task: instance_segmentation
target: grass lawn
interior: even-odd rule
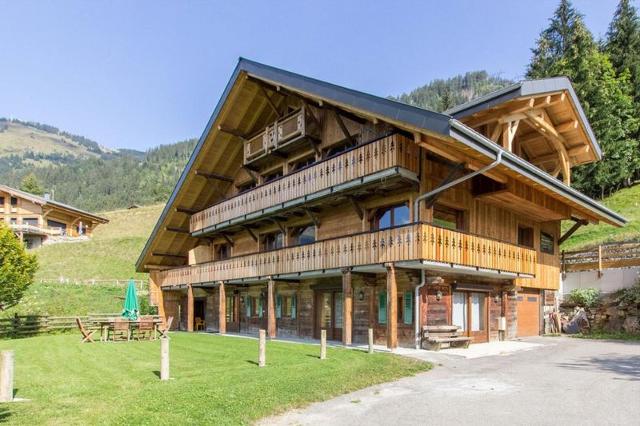
[[[579,333],[567,336],[578,338],[587,339],[604,340],[617,340],[636,341],[640,341],[640,335],[623,332],[593,331],[589,333]]]
[[[171,338],[171,381],[161,383],[158,377],[160,342],[103,343],[81,344],[77,335],[44,336],[25,339],[0,341],[0,349],[14,348],[16,366],[15,379],[16,397],[31,400],[23,403],[0,404],[0,419],[23,424],[228,424],[249,423],[259,418],[368,386],[429,370],[430,364],[392,355],[328,347],[327,360],[319,361],[319,346],[267,341],[267,366],[261,369],[256,366],[258,347],[257,340],[202,334],[172,333]]]

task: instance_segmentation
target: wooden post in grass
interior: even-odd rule
[[[368,331],[368,353],[372,354],[374,352],[373,348],[374,342],[374,337],[373,328],[369,328]]]
[[[161,365],[160,378],[162,381],[169,380],[169,338],[164,336],[160,338],[161,342]]]
[[[320,359],[322,360],[326,359],[326,331],[327,330],[323,329],[321,331],[321,340],[320,355]]]
[[[260,329],[259,332],[259,359],[258,363],[259,367],[264,367],[266,364],[266,332],[264,329]]]
[[[0,402],[11,402],[13,398],[14,364],[14,350],[7,350],[0,353]]]

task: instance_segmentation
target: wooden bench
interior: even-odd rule
[[[427,349],[437,351],[441,350],[442,344],[447,344],[451,347],[461,347],[468,348],[472,338],[459,335],[459,326],[442,325],[440,326],[424,326],[422,338],[423,346],[427,345]]]

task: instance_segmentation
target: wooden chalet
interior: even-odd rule
[[[601,221],[621,227],[626,220],[570,187],[571,166],[599,160],[602,155],[568,78],[524,82],[440,114],[338,86],[241,58],[137,263],[137,270],[150,272],[151,295],[163,317],[175,317],[174,326],[191,331],[196,323],[210,331],[255,334],[263,327],[270,336],[318,338],[323,328],[329,338],[346,344],[366,342],[368,329],[373,328],[376,341],[389,347],[417,345],[424,325],[456,325],[475,342],[540,334],[544,303],[552,303],[560,278],[558,243],[568,236],[560,233],[560,220],[574,220],[577,226]]]
[[[41,197],[0,184],[0,219],[15,232],[18,237],[25,242],[26,248],[36,248],[47,242],[68,240],[84,236],[90,236],[97,225],[107,223],[107,219],[99,216],[53,200],[48,195]]]

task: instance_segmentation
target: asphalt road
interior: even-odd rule
[[[461,359],[439,354],[434,357],[439,364],[431,372],[368,388],[276,417],[264,419],[261,424],[296,425],[405,425],[422,424],[445,425],[453,424],[494,425],[640,425],[640,343],[584,340],[569,338],[536,338],[529,341],[545,344],[536,349],[499,356],[471,359]]]

